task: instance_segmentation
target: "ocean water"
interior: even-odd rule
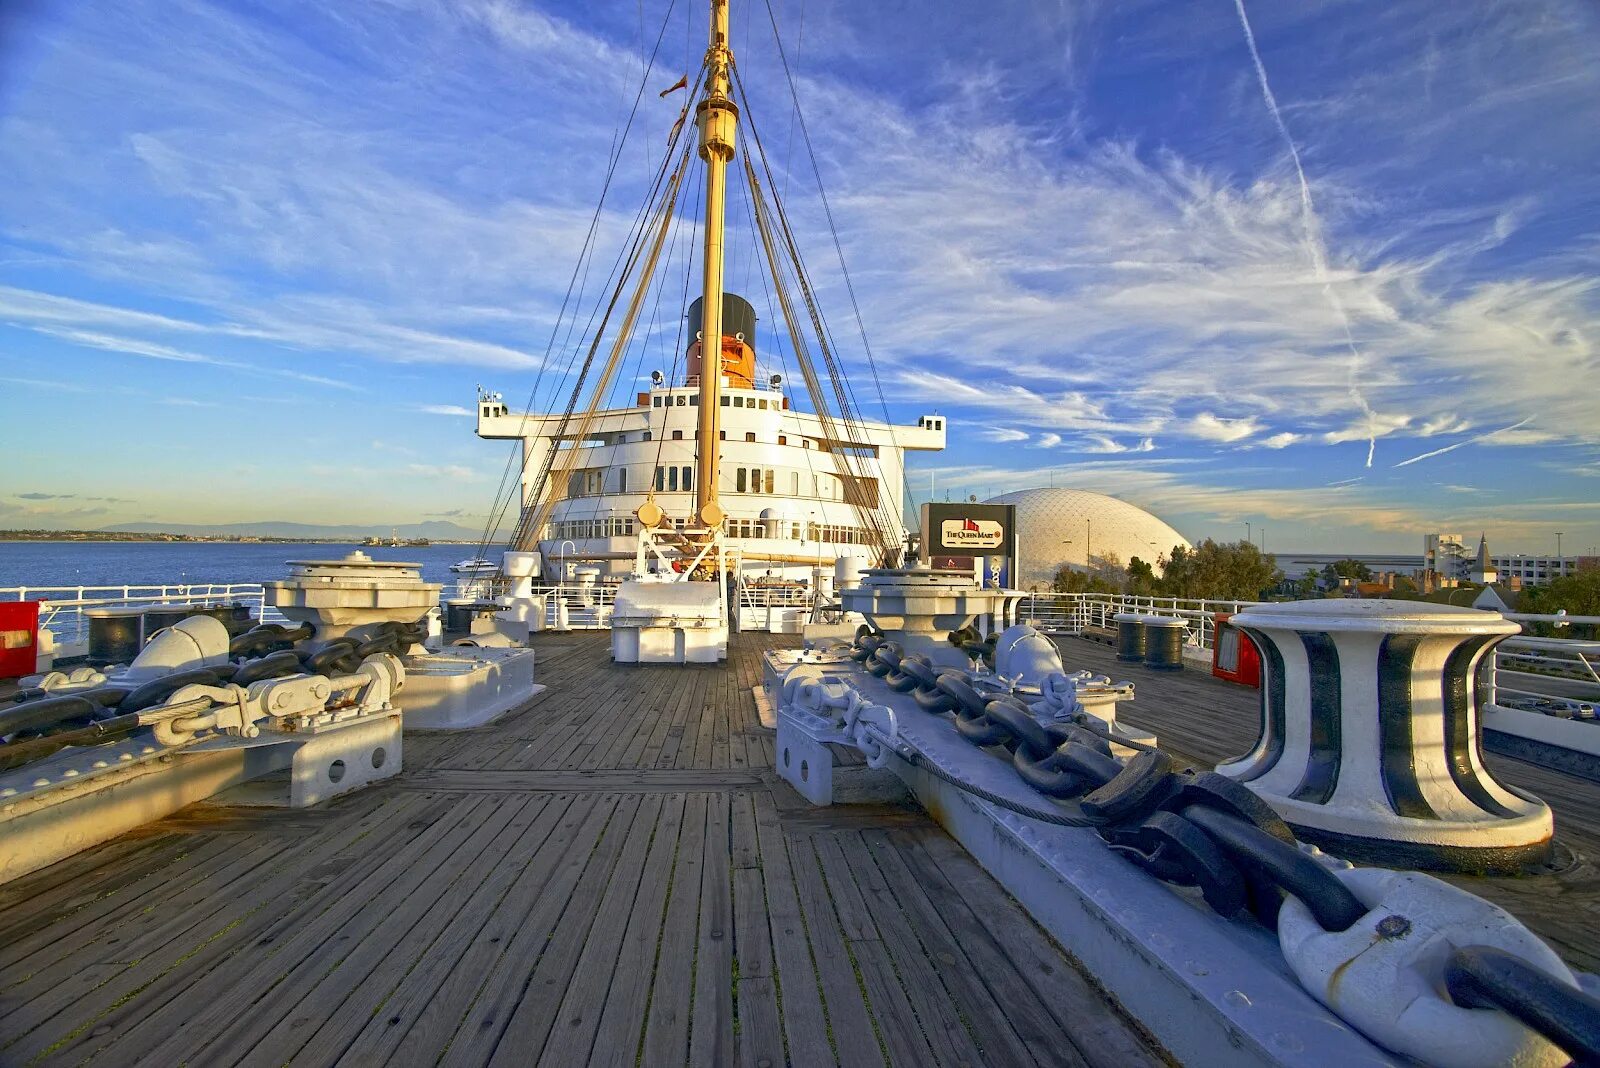
[[[274,543],[122,542],[43,541],[0,542],[0,587],[39,586],[153,585],[187,583],[255,583],[288,576],[287,560],[337,559],[358,548],[354,543],[298,544]],[[425,581],[452,584],[457,577],[448,571],[451,564],[477,554],[475,545],[439,544],[426,547],[359,547],[372,558],[420,563]],[[495,560],[500,550],[493,546],[484,555]]]

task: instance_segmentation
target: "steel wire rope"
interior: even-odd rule
[[[649,228],[655,235],[649,252],[641,257],[643,241],[624,272],[584,361],[584,367],[556,434],[557,441],[570,434],[573,445],[561,452],[559,479],[570,479],[582,447],[578,443],[588,435],[600,403],[610,386],[621,358],[631,340],[631,335],[672,220],[672,213],[687,165],[689,152],[686,147]],[[570,433],[572,415],[604,335],[604,330],[635,264],[642,264],[642,270],[610,351],[597,379],[575,433]],[[537,532],[547,520],[556,503],[548,478],[556,471],[555,460],[558,451],[552,447],[543,468],[541,486],[552,491],[541,495],[542,499],[536,508],[527,510],[518,528],[516,545],[528,545],[528,534]]]
[[[619,403],[614,392],[622,386],[623,381],[637,382],[652,340],[655,336],[663,293],[666,288],[664,282],[654,282],[652,286],[654,298],[648,328],[641,334],[637,334],[637,351],[631,367],[633,376],[621,378],[614,384],[607,403]],[[658,277],[664,278],[670,271],[674,259],[683,225],[683,216],[675,213],[665,259]],[[618,450],[625,440],[626,432],[619,432],[609,446],[604,458],[601,492],[602,497],[607,493],[603,481],[606,473],[612,471]],[[606,537],[611,537],[609,514],[606,519]],[[599,520],[598,504],[591,520]]]
[[[779,368],[786,381],[789,376],[789,368],[781,333],[776,326],[771,328],[773,342],[777,352]],[[742,199],[754,242],[759,242],[760,238],[751,197],[747,185],[741,188],[744,193]],[[763,287],[763,292],[770,317],[775,320],[781,315],[774,307],[772,288],[769,284],[767,271],[756,271]],[[812,455],[814,450],[807,448],[801,448],[812,482],[814,499],[818,477]],[[809,523],[805,524],[805,530],[809,535]],[[820,563],[820,545],[819,541],[819,567]]]
[[[590,219],[582,249],[592,250],[594,239],[609,191],[628,136],[632,129],[650,73],[653,69],[677,0],[670,0],[648,62],[641,77],[634,101],[615,151],[610,157],[600,196]],[[562,323],[581,273],[586,279],[585,252],[580,249],[580,256],[569,279],[567,288],[531,390],[528,405],[519,422],[519,438],[525,431],[528,418],[536,401],[540,384],[548,367]],[[483,536],[476,555],[481,558],[489,543],[497,533],[510,499],[507,483],[514,463],[520,469],[522,465],[520,443],[509,455],[487,517]]]
[[[794,113],[798,121],[816,182],[820,199],[822,204],[863,345],[863,350],[880,400],[886,423],[890,421],[887,403],[853,285],[849,273],[835,221],[822,179],[806,121],[798,99],[797,89],[770,0],[764,0],[773,30],[774,38],[794,104]]]
[[[685,382],[687,378],[686,350],[688,341],[686,334],[688,292],[693,278],[694,258],[700,213],[703,207],[704,185],[696,182],[695,208],[691,216],[690,242],[684,260],[684,282],[680,299],[679,325],[676,334],[668,384],[677,380],[678,367],[683,366]],[[660,468],[664,450],[667,416],[666,406],[663,405],[661,426],[656,438],[656,447],[653,468]],[[652,500],[654,495],[654,471],[652,475],[647,496]],[[699,447],[697,442],[695,450],[697,460]]]
[[[592,340],[556,431],[553,443],[536,483],[535,501],[541,501],[547,488],[546,480],[551,469],[560,439],[566,433],[592,363],[612,314],[641,251],[650,227],[645,217],[651,209],[659,207],[658,199],[671,155],[663,157],[662,167],[636,217],[634,229],[630,231],[630,239],[619,254],[620,272],[614,267],[615,286],[610,287],[611,294],[598,328],[594,329]],[[519,544],[526,540],[529,512],[525,509],[516,529],[515,543]],[[600,312],[598,304],[585,330],[589,331]],[[681,126],[675,133],[672,144],[674,150],[681,133]],[[571,377],[571,364],[562,382]]]
[[[806,295],[807,307],[814,321],[814,327],[837,394],[843,417],[849,421],[862,422],[856,410],[861,406],[854,399],[854,391],[842,370],[835,362],[833,353],[841,350],[832,330],[814,297],[815,286],[801,256],[782,200],[774,194],[774,205],[792,257],[795,261],[797,281]],[[753,117],[749,121],[752,138],[756,145],[770,187],[776,187],[777,181],[765,152],[763,143]],[[904,528],[903,517],[899,502],[892,502],[888,507],[897,526]],[[734,76],[741,96],[749,111],[748,94],[742,83],[739,70],[735,65]],[[790,87],[795,106],[795,113],[799,114],[798,99],[791,76]],[[874,363],[871,368],[881,401],[883,398],[881,384],[878,380]],[[818,187],[826,209],[825,191],[822,187],[818,174]],[[886,424],[892,426],[886,403],[883,407]],[[841,266],[849,283],[848,272],[844,265],[841,252]],[[837,247],[838,239],[836,230],[833,236]],[[855,308],[859,325],[859,308]],[[882,475],[882,466],[880,462],[878,474]],[[862,325],[863,339],[865,344],[864,324]],[[789,176],[786,168],[785,183]],[[799,115],[803,128],[803,115]],[[829,218],[830,228],[832,224],[830,211]]]
[[[863,423],[853,399],[853,390],[832,352],[839,347],[816,300],[815,289],[803,260],[783,203],[773,196],[773,213],[783,234],[787,250],[827,367],[842,419],[848,423]],[[777,184],[754,117],[750,114],[748,125],[770,188]],[[898,529],[904,526],[899,501],[884,502],[880,493],[880,504],[874,511],[884,511],[883,521],[892,521]],[[845,456],[865,461],[858,466],[866,473],[875,465],[878,471],[880,487],[886,483],[883,467],[877,456],[861,457],[844,452]],[[747,112],[754,113],[736,64],[733,69],[734,81]],[[886,552],[891,550],[901,541],[898,536],[891,538],[882,531],[880,523],[875,522]],[[885,406],[886,425],[892,429]],[[749,153],[745,160],[749,167]]]
[[[834,423],[804,340],[798,326],[798,321],[789,297],[766,217],[769,213],[762,211],[760,205],[765,203],[746,158],[746,178],[755,191],[757,225],[766,251],[784,321],[791,335],[791,344],[794,349],[823,434],[833,441],[842,440],[842,434]],[[865,505],[865,499],[850,480],[841,480],[847,500],[864,522],[871,526],[881,542],[885,536],[881,528],[876,527]],[[848,460],[845,473],[850,474]],[[842,458],[847,454],[834,453]]]
[[[764,199],[747,153],[745,163],[746,177],[756,198],[758,223],[766,244],[770,267],[801,368],[824,431],[833,443],[848,441],[834,422],[798,327],[797,318],[788,297],[782,269],[772,244],[771,228],[767,220],[773,213],[761,211]],[[887,554],[894,544],[881,516],[866,500],[863,471],[868,469],[863,458],[852,451],[829,450],[841,459],[845,478],[841,479],[847,502],[854,508],[876,537],[882,551]],[[859,421],[837,390],[838,370],[830,361],[830,374],[836,385],[835,395],[842,408],[841,419],[847,424]],[[822,340],[814,306],[807,295],[813,328],[819,330],[819,339],[826,355],[826,342]],[[797,256],[791,240],[789,244],[792,262]],[[880,486],[883,472],[879,464]]]

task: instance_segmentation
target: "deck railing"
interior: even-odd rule
[[[1016,617],[1021,622],[1032,622],[1042,630],[1078,634],[1090,629],[1115,629],[1115,616],[1121,613],[1134,613],[1183,619],[1186,629],[1185,645],[1209,651],[1215,643],[1215,616],[1219,613],[1235,614],[1258,602],[1243,600],[1218,600],[1094,593],[1045,593],[1027,593],[1017,604]]]
[[[58,651],[86,643],[89,635],[89,609],[148,607],[184,604],[243,604],[251,606],[253,615],[260,621],[286,623],[287,619],[275,608],[264,604],[264,587],[258,583],[194,583],[189,584],[101,586],[25,586],[0,588],[0,601],[38,601],[40,605],[40,627],[49,632]]]
[[[1498,645],[1491,664],[1486,666],[1485,682],[1489,702],[1548,713],[1574,712],[1585,718],[1600,704],[1600,642],[1524,635],[1510,638]],[[1210,652],[1215,643],[1215,616],[1220,613],[1235,614],[1261,602],[1245,600],[1219,600],[1137,596],[1118,593],[1029,593],[1018,603],[1016,618],[1047,631],[1076,634],[1095,629],[1115,629],[1115,615],[1126,612],[1181,618],[1186,624],[1186,646]],[[1512,614],[1505,617],[1519,623],[1600,624],[1600,617]]]

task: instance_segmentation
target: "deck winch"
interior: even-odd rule
[[[390,621],[370,626],[361,636],[311,642],[311,627],[262,626],[231,639],[223,624],[210,616],[194,616],[157,635],[136,660],[121,670],[54,672],[25,679],[24,700],[0,713],[0,800],[0,882],[19,876],[226,789],[286,771],[286,779],[259,785],[238,803],[308,806],[398,773],[402,765],[401,715],[395,699],[408,677],[399,655],[421,637],[418,629]]]

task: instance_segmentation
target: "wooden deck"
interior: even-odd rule
[[[1155,1064],[1161,1059],[1012,900],[919,811],[907,808],[809,809],[772,776],[773,734],[759,729],[751,696],[767,635],[739,637],[727,667],[613,667],[604,634],[541,637],[539,679],[551,688],[500,724],[463,734],[408,734],[403,776],[313,810],[274,813],[203,804],[0,889],[0,1064],[301,1065],[702,1065]]]
[[[1485,755],[1488,768],[1502,781],[1542,798],[1555,812],[1556,848],[1548,871],[1523,877],[1448,877],[1453,882],[1504,907],[1551,944],[1572,967],[1600,973],[1600,815],[1600,783],[1491,753]],[[1151,671],[1116,661],[1113,649],[1092,641],[1068,638],[1059,640],[1068,669],[1085,668],[1135,683],[1135,702],[1119,706],[1119,720],[1155,733],[1163,749],[1195,766],[1208,767],[1249,750],[1257,738],[1259,691],[1219,680],[1191,668],[1172,673]]]

